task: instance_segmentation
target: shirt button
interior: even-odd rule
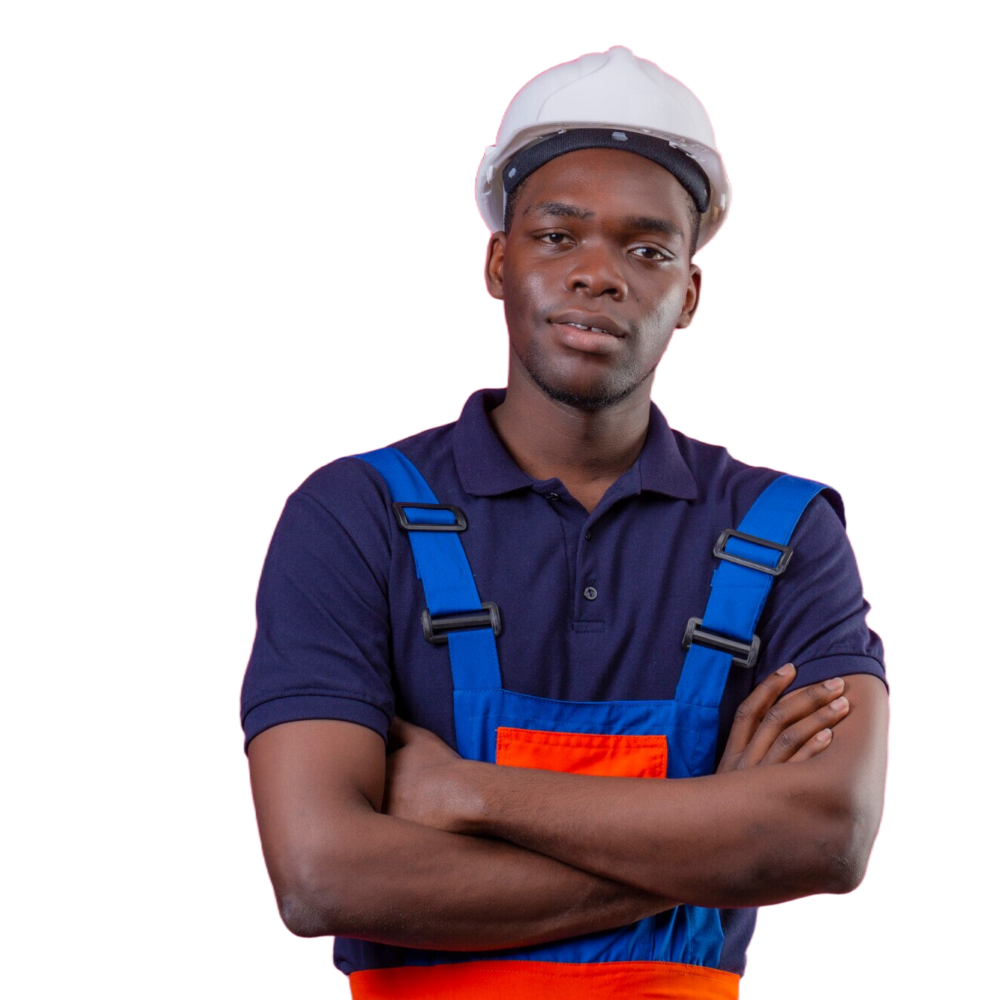
[[[552,492],[545,494],[546,499],[551,500],[560,500],[560,494]]]
[[[597,591],[595,587],[589,586],[584,591],[584,597],[589,600],[595,600],[597,596]]]
[[[591,540],[591,530],[588,529],[585,533],[585,539],[589,540],[590,538]]]

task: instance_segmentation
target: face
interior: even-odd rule
[[[700,269],[687,258],[691,232],[688,194],[668,170],[636,154],[617,150],[587,149],[558,156],[530,175],[521,187],[509,233],[492,234],[485,273],[490,294],[503,300],[511,347],[511,361],[551,398],[580,408],[597,409],[614,405],[643,387],[647,397],[655,370],[675,328],[688,326],[695,312],[700,288]]]

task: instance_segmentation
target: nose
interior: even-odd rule
[[[583,245],[572,256],[572,265],[566,276],[566,288],[572,292],[584,291],[593,297],[607,296],[616,301],[622,301],[628,294],[627,284],[617,256],[611,248],[601,242],[595,242],[588,245]]]

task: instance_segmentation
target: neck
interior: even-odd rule
[[[651,378],[645,381],[625,399],[616,404],[596,410],[585,410],[552,399],[525,373],[512,366],[504,402],[490,411],[490,418],[498,435],[518,465],[534,479],[559,478],[574,495],[600,490],[600,494],[633,464],[642,449],[649,423]]]

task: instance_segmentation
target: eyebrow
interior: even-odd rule
[[[557,216],[568,217],[580,220],[585,220],[593,217],[593,211],[581,209],[575,206],[564,203],[547,201],[534,204],[524,211],[524,215],[533,214],[547,216]]]
[[[627,229],[659,233],[668,237],[684,238],[684,233],[678,225],[668,220],[654,217],[640,216],[629,216],[622,221]]]
[[[665,219],[647,216],[628,216],[622,220],[624,228],[658,233],[667,237],[684,238],[684,232],[677,224]],[[523,215],[532,215],[563,217],[585,220],[592,218],[595,213],[591,210],[586,210],[566,203],[547,201],[531,205],[524,211]]]

